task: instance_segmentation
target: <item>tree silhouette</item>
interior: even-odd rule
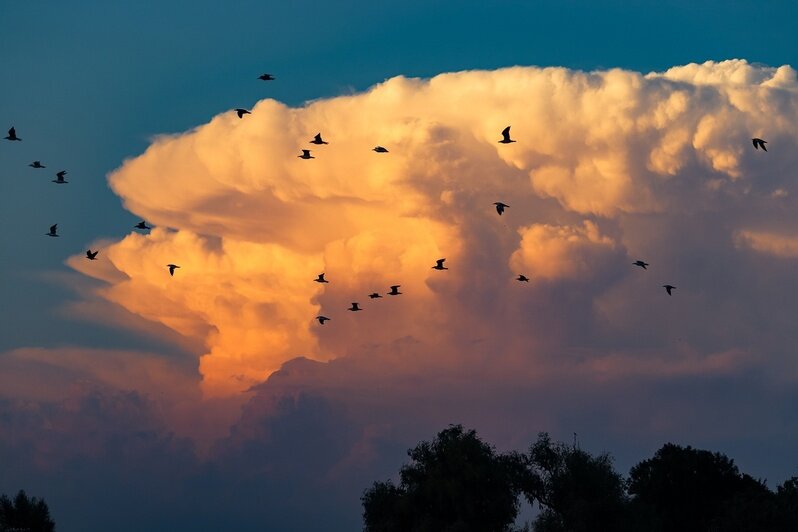
[[[773,507],[772,492],[761,482],[746,474],[741,474],[733,461],[724,455],[668,443],[657,451],[653,458],[641,462],[631,469],[628,490],[633,497],[635,511],[639,514],[648,516],[650,530],[691,532],[689,531],[728,530],[724,526],[736,524],[731,530],[754,530],[740,520],[756,519],[749,526],[768,526]]]
[[[547,433],[540,433],[537,442],[531,446],[528,457],[528,467],[532,468],[531,477],[541,479],[531,491],[524,491],[530,504],[537,500],[541,507],[541,511],[534,523],[534,531],[539,532],[557,532],[562,531],[575,532],[600,530],[607,531],[619,530],[623,528],[626,501],[623,477],[613,469],[611,457],[606,453],[595,457],[575,447],[559,443],[552,443]]]
[[[440,432],[432,442],[423,442],[407,452],[413,462],[401,468],[399,487],[390,482],[376,482],[373,487],[365,491],[363,497],[365,532],[502,532],[510,530],[518,511],[518,494],[527,475],[520,456],[513,454],[497,454],[493,448],[479,439],[474,431],[465,431],[461,425],[456,425]]]
[[[24,490],[20,490],[12,501],[5,494],[0,497],[0,532],[20,531],[31,532],[54,532],[55,524],[50,517],[48,506],[43,499],[34,498],[28,498]]]

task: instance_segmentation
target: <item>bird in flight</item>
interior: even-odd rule
[[[757,149],[762,148],[762,150],[767,151],[765,144],[768,142],[764,140],[759,138],[753,138],[752,141],[754,148]]]
[[[236,112],[238,117],[241,118],[246,114],[251,114],[251,112],[249,110],[241,108],[236,108],[235,110]]]
[[[507,126],[502,132],[502,140],[498,141],[500,143],[507,144],[512,143],[517,141],[511,139],[510,136],[510,130],[511,126]]]
[[[168,264],[167,266],[169,270],[170,276],[173,276],[174,274],[175,269],[180,268],[180,266],[173,264]]]
[[[361,311],[362,309],[358,307],[358,303],[354,302],[353,302],[351,307],[346,310],[353,311]]]
[[[378,153],[388,153],[388,151],[387,149],[383,147],[378,145],[372,150]]]
[[[319,133],[315,135],[314,139],[310,141],[310,143],[318,145],[325,145],[329,143],[325,141],[322,138],[321,133]]]
[[[59,224],[55,224],[50,227],[49,232],[45,235],[52,237],[58,237],[57,230],[57,225]]]
[[[56,173],[57,178],[51,181],[58,184],[68,184],[68,181],[65,180],[66,171],[63,170]]]
[[[667,285],[662,285],[666,290],[668,294],[668,295],[672,295],[672,290],[676,288],[676,287],[672,285],[666,284]]]
[[[33,168],[46,168],[46,166],[42,165],[40,161],[37,160],[28,165],[29,166]]]
[[[522,274],[518,274],[520,275],[516,278],[517,281],[524,282],[529,282],[529,278],[528,278]]]
[[[90,249],[86,251],[86,258],[89,260],[96,260],[96,257],[98,253],[98,251],[94,251],[93,253]]]
[[[315,282],[322,283],[329,283],[329,281],[324,278],[325,273],[320,273],[316,279],[314,279]]]
[[[257,78],[264,81],[272,81],[276,79],[273,75],[264,73]]]
[[[402,293],[398,291],[398,288],[402,285],[393,285],[391,286],[390,287],[391,291],[387,293],[389,294],[387,295],[401,295]]]
[[[316,318],[319,322],[320,325],[324,325],[324,322],[330,320],[330,318],[320,315],[321,316],[317,316]]]
[[[432,269],[441,270],[448,270],[448,268],[444,267],[443,264],[446,259],[442,258],[443,259],[439,259],[436,261],[436,265],[432,267]]]
[[[4,138],[10,141],[21,141],[22,139],[18,137],[17,138],[16,132],[14,127],[12,127],[8,130],[8,134],[9,135]]]
[[[145,221],[142,220],[134,226],[135,228],[145,230],[149,230],[152,228],[151,227],[146,225]]]
[[[315,158],[310,153],[311,150],[303,149],[302,150],[302,155],[298,155],[299,158],[306,159],[311,159]]]
[[[510,206],[501,202],[494,202],[494,204],[499,215],[503,214],[505,208],[509,208]]]
[[[375,292],[370,294],[367,296],[371,299],[382,298],[382,297],[379,293]]]
[[[641,260],[637,260],[632,264],[640,267],[643,269],[647,269],[647,266],[651,264],[645,262]]]

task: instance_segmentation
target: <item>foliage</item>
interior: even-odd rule
[[[0,497],[0,532],[20,531],[33,532],[54,532],[55,524],[50,517],[48,506],[44,500],[34,497],[29,499],[24,491],[20,490],[12,501],[5,494]]]
[[[477,437],[475,431],[465,431],[462,426],[456,425],[440,432],[432,442],[423,442],[407,452],[413,462],[401,468],[399,487],[389,482],[377,482],[363,494],[365,531],[372,532],[416,531],[465,532],[503,532],[509,530],[517,514],[519,487],[525,473],[519,456],[497,454],[494,449]]]

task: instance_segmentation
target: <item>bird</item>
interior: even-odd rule
[[[324,325],[324,322],[330,320],[330,318],[320,315],[321,316],[317,316],[316,318],[319,322],[320,325]]]
[[[65,180],[66,171],[63,170],[56,173],[57,178],[51,181],[58,184],[68,184],[69,182]]]
[[[494,204],[499,215],[503,214],[505,208],[509,208],[510,206],[501,202],[494,202]]]
[[[354,302],[353,302],[351,307],[346,310],[353,311],[361,311],[362,309],[358,307],[358,303]]]
[[[378,145],[372,150],[378,153],[388,153],[388,151],[387,149],[383,147]]]
[[[668,294],[668,295],[672,295],[672,290],[676,288],[676,287],[672,285],[666,284],[667,285],[662,285],[663,288],[665,288]]]
[[[9,135],[4,138],[10,141],[21,141],[22,139],[18,137],[17,138],[16,132],[14,127],[12,127],[8,130],[8,134]]]
[[[239,118],[242,118],[244,114],[251,114],[251,112],[249,110],[241,108],[236,108],[235,110]]]
[[[391,286],[390,287],[391,291],[386,294],[391,295],[393,296],[396,295],[401,295],[402,293],[398,291],[398,288],[402,285],[393,285]]]
[[[180,266],[173,264],[168,264],[167,266],[169,270],[170,276],[173,276],[174,274],[175,269],[180,268]]]
[[[49,232],[45,235],[52,237],[58,237],[57,230],[57,225],[59,224],[55,224],[50,227]]]
[[[314,138],[314,139],[310,141],[310,143],[318,145],[325,145],[329,143],[325,141],[322,138],[321,133],[317,133]]]
[[[436,265],[432,267],[432,269],[441,270],[448,270],[448,268],[444,267],[443,264],[446,259],[444,257],[443,259],[439,259],[436,261]]]
[[[643,269],[647,269],[647,266],[651,264],[645,262],[641,260],[637,260],[632,264],[640,267]]]
[[[315,282],[322,283],[329,283],[329,281],[324,278],[325,273],[320,273],[316,279],[314,279]]]
[[[149,230],[152,228],[149,226],[147,226],[144,220],[142,220],[134,226],[135,228],[145,230]]]
[[[89,260],[96,260],[96,257],[98,253],[98,251],[94,251],[93,253],[90,249],[86,251],[86,258]]]
[[[375,292],[368,295],[368,297],[372,299],[381,298],[383,297],[379,294],[380,293]]]
[[[765,144],[768,142],[764,140],[759,138],[753,138],[752,141],[753,145],[755,149],[759,149],[760,147],[765,151],[767,151]]]
[[[29,166],[33,168],[46,168],[46,166],[42,165],[40,161],[37,160],[28,165]]]
[[[502,136],[503,136],[502,140],[498,141],[500,143],[507,144],[512,143],[517,141],[511,139],[510,136],[510,130],[511,126],[507,126],[502,132]]]
[[[311,159],[316,158],[311,155],[310,154],[311,150],[303,149],[302,150],[302,155],[298,155],[299,158],[306,159]]]
[[[525,276],[523,274],[519,274],[519,275],[516,279],[517,281],[524,282],[529,282],[529,279]]]
[[[265,81],[272,81],[276,79],[273,75],[269,74],[263,74],[259,76],[258,79]]]

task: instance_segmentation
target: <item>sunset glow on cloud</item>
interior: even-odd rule
[[[408,336],[438,346],[434,356],[455,364],[472,356],[459,345],[455,354],[445,340],[470,335],[482,328],[500,339],[508,326],[507,308],[533,316],[545,306],[559,305],[554,291],[579,293],[566,320],[591,319],[593,308],[623,330],[626,311],[608,302],[629,283],[640,283],[640,273],[628,263],[643,256],[655,264],[645,282],[654,293],[664,281],[663,261],[683,280],[685,272],[676,268],[682,249],[654,250],[672,244],[670,232],[680,220],[717,211],[722,197],[730,212],[741,202],[749,206],[729,221],[726,237],[735,247],[791,256],[793,243],[779,243],[745,226],[767,211],[774,190],[791,186],[768,169],[785,167],[795,157],[798,81],[791,67],[763,68],[738,60],[681,67],[647,75],[619,70],[587,73],[559,68],[516,68],[443,74],[428,80],[392,78],[361,94],[314,101],[294,110],[270,99],[259,102],[243,120],[227,112],[187,133],[158,137],[144,154],[127,161],[108,178],[128,209],[157,226],[149,235],[131,234],[103,251],[115,271],[100,270],[76,258],[69,263],[83,273],[107,282],[97,295],[206,345],[199,362],[203,391],[211,397],[245,391],[297,356],[323,361],[348,355],[352,346],[371,345],[375,349]],[[542,327],[532,323],[524,333],[533,344],[548,341],[569,324]],[[633,225],[637,215],[653,224],[650,242],[641,241]],[[402,284],[403,296],[371,301],[365,296],[374,291],[385,293],[391,284]],[[753,151],[752,136],[767,136],[771,153]],[[510,124],[515,144],[499,145],[499,131]],[[430,269],[438,257],[447,257],[448,272]],[[319,131],[330,144],[316,147],[307,142]],[[495,200],[511,206],[500,219],[492,208]],[[511,281],[519,272],[531,277],[529,287]],[[706,297],[687,287],[678,292],[683,298]],[[318,313],[333,318],[321,328],[313,319]],[[319,272],[327,272],[328,286],[312,282]],[[345,310],[355,300],[365,311],[355,315]],[[172,261],[182,267],[170,278],[165,266]],[[316,159],[300,160],[300,150],[310,148]],[[386,155],[370,151],[378,143],[390,149]],[[524,341],[508,348],[526,352]]]

